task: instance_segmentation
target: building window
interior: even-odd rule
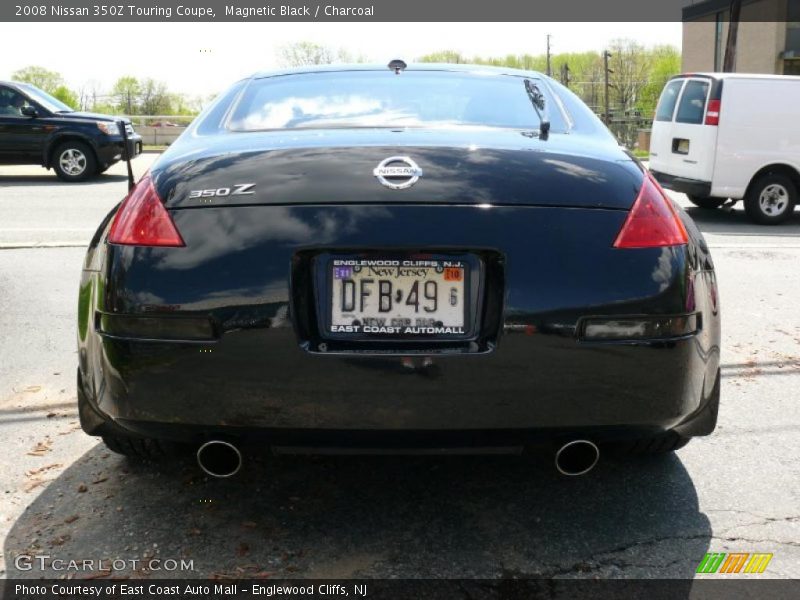
[[[785,48],[781,55],[784,59],[784,68],[783,73],[786,75],[800,75],[800,2],[796,2],[788,1],[787,6],[786,41]]]
[[[787,2],[787,19],[786,46],[785,50],[800,53],[800,2],[790,2]]]
[[[715,29],[714,56],[714,71],[718,72],[722,70],[724,57],[723,26],[724,22],[724,12],[717,12],[716,15]]]

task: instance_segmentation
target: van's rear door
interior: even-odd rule
[[[707,107],[715,82],[712,78],[703,76],[688,76],[671,80],[665,88],[660,99],[652,129],[650,169],[673,176],[701,182],[711,182],[714,168],[717,136],[718,129],[716,125],[705,124]]]
[[[671,165],[674,161],[671,156],[671,151],[670,147],[673,133],[673,119],[678,100],[686,80],[682,78],[674,78],[667,83],[660,96],[651,130],[650,153],[650,169],[672,175]]]

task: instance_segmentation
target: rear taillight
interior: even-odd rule
[[[639,194],[630,211],[614,243],[614,248],[651,248],[686,244],[688,240],[688,235],[671,201],[650,174],[646,173]]]
[[[717,126],[719,123],[720,112],[721,106],[721,101],[718,99],[713,99],[708,102],[708,104],[705,121],[705,125],[712,125]]]
[[[108,242],[114,244],[142,246],[172,246],[176,247],[185,245],[172,220],[156,191],[150,175],[146,174],[139,181],[124,200],[113,221],[108,238]]]

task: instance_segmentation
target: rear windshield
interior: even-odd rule
[[[681,98],[676,117],[675,122],[693,124],[701,124],[703,121],[706,99],[710,85],[707,81],[690,80],[687,83]]]
[[[671,121],[680,90],[685,80],[679,79],[670,82],[664,89],[658,103],[655,119],[658,121]]]
[[[468,73],[407,71],[397,75],[388,71],[368,71],[322,72],[270,77],[252,80],[236,104],[228,122],[228,128],[237,131],[307,128],[382,127],[481,126],[535,130],[539,128],[539,120],[526,90],[523,76],[485,75]],[[531,77],[531,81],[537,84],[545,99],[545,110],[553,131],[566,131],[567,125],[559,105],[552,101],[550,89],[538,79]]]

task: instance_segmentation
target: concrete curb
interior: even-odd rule
[[[0,250],[25,249],[39,249],[62,248],[85,248],[88,246],[88,242],[51,242],[33,243],[19,242],[17,243],[0,243]]]

